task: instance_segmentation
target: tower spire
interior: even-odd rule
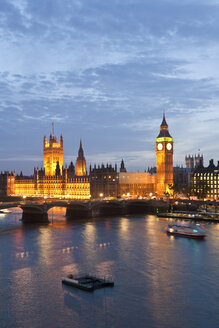
[[[163,120],[161,124],[161,128],[168,128],[168,125],[165,118],[165,109],[163,112]]]
[[[159,132],[158,138],[161,137],[168,137],[172,138],[171,137],[168,130],[168,125],[166,121],[165,115],[165,111],[163,111],[163,118],[162,122],[160,126],[160,134]]]
[[[80,144],[78,152],[78,156],[76,162],[76,176],[85,176],[86,174],[86,161],[84,156],[84,152],[82,146],[82,141],[80,138]]]
[[[78,152],[78,157],[83,158],[84,157],[84,153],[82,145],[82,141],[80,138],[80,144]]]
[[[54,120],[52,123],[52,136],[54,136]]]

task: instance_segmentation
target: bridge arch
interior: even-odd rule
[[[124,209],[123,202],[116,200],[102,200],[104,201],[94,202],[91,206],[92,215],[119,215],[124,214]]]
[[[21,207],[23,210],[22,221],[25,223],[47,223],[49,222],[48,219],[47,207],[45,203],[43,205],[27,204],[21,205]]]
[[[75,202],[68,203],[67,206],[66,213],[66,217],[69,219],[86,218],[90,216],[91,214],[90,208],[90,204],[88,203],[83,202],[79,202],[75,201]]]

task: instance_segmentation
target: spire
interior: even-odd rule
[[[165,114],[165,112],[163,112],[163,118],[162,122],[160,126],[160,132],[157,138],[163,137],[167,137],[172,138],[170,134],[169,133],[168,129],[168,125],[166,121]]]
[[[126,172],[125,163],[124,165],[124,160],[122,159],[120,167],[120,172]]]
[[[84,153],[82,145],[82,141],[80,138],[80,144],[78,152],[78,158],[83,159],[84,157]]]
[[[52,135],[54,138],[54,122],[52,122]]]
[[[60,144],[63,148],[63,137],[61,133],[60,138]]]
[[[76,168],[75,170],[76,176],[85,176],[87,174],[86,169],[86,161],[84,155],[84,153],[82,145],[82,141],[80,138],[80,144],[78,152],[78,156],[76,162]]]
[[[168,125],[165,118],[165,111],[163,111],[163,120],[160,127],[166,129],[168,129]]]

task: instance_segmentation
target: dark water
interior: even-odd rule
[[[159,220],[153,216],[104,218],[66,223],[63,210],[58,209],[50,213],[50,218],[54,221],[48,226],[25,227],[19,220],[21,215],[18,211],[0,216],[0,327],[81,327],[163,327],[188,327],[219,327],[219,225],[208,224],[203,225],[207,232],[206,241],[197,241],[192,239],[168,237],[163,230],[168,222],[164,219]],[[115,287],[98,290],[91,294],[86,292],[61,285],[61,279],[69,273],[90,273],[112,277],[115,283]]]

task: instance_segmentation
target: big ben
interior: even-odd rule
[[[159,196],[164,195],[164,193],[169,193],[170,195],[173,191],[169,188],[173,183],[173,141],[171,135],[169,134],[168,127],[165,117],[165,114],[163,114],[163,120],[160,126],[160,132],[156,140],[156,156],[157,176],[156,191]]]

